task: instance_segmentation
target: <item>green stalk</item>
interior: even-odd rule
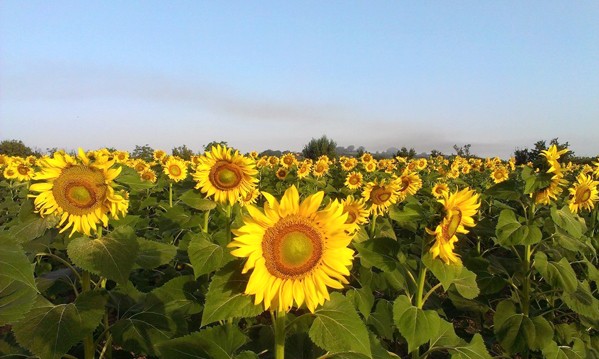
[[[285,312],[270,312],[273,319],[273,325],[275,337],[275,359],[284,359],[285,351],[285,341],[286,331],[285,327],[286,325],[286,321]]]
[[[208,233],[208,228],[209,220],[210,210],[208,210],[204,212],[203,223],[202,228],[201,228],[203,233]]]
[[[370,224],[370,228],[369,233],[370,239],[374,239],[376,226],[377,215],[375,214],[373,214],[372,219]]]
[[[95,359],[95,349],[94,344],[93,333],[88,335],[84,339],[84,359]],[[81,275],[82,281],[82,291],[83,293],[91,291],[91,277],[88,271],[84,270]]]
[[[524,250],[524,259],[523,263],[524,275],[525,275],[522,293],[522,310],[524,315],[527,316],[529,315],[530,298],[530,267],[531,249],[531,245],[525,245]]]
[[[420,269],[420,271],[418,279],[418,284],[416,296],[416,307],[420,309],[422,309],[424,303],[423,298],[424,287],[426,274],[427,270],[423,265]]]
[[[232,210],[232,206],[229,204],[227,204],[225,208],[226,216],[227,220],[226,221],[226,228],[227,242],[228,244],[231,240],[231,226]]]
[[[171,208],[173,207],[172,202],[173,195],[172,182],[169,182],[169,207]]]

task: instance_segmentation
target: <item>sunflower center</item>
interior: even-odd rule
[[[391,198],[392,194],[392,192],[388,189],[384,187],[376,186],[374,186],[371,192],[371,198],[372,202],[376,205],[381,205],[385,203]]]
[[[350,184],[355,185],[359,184],[359,182],[360,182],[358,177],[356,176],[352,176],[351,178],[350,176],[349,182]]]
[[[103,203],[106,198],[107,188],[103,174],[99,171],[80,165],[66,168],[59,177],[55,179],[52,191],[55,200],[58,205],[68,213],[78,215],[85,215],[91,213]]]
[[[175,164],[171,165],[170,165],[168,169],[170,174],[174,176],[179,176],[183,173],[182,172],[181,168],[177,165],[173,165]]]
[[[410,184],[410,180],[407,178],[402,178],[402,186],[399,191],[402,192],[408,188]]]
[[[345,222],[345,224],[352,224],[356,222],[357,218],[357,214],[355,209],[350,207],[348,209],[347,207],[347,212],[348,216]]]
[[[25,166],[21,165],[19,165],[17,169],[18,169],[18,172],[22,175],[27,175],[29,172],[29,168]]]
[[[227,161],[219,161],[211,168],[209,176],[210,181],[214,187],[220,190],[228,190],[236,187],[241,183],[242,177],[241,169],[237,166]]]
[[[578,203],[584,203],[590,199],[591,195],[591,189],[585,186],[581,186],[576,190],[575,197],[575,202]]]
[[[263,239],[262,246],[266,267],[271,274],[279,278],[292,279],[302,278],[304,276],[317,266],[323,254],[323,238],[321,233],[309,219],[293,215],[282,219],[266,231]]]

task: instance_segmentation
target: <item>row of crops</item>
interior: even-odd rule
[[[245,154],[217,144],[202,154],[185,161],[157,149],[151,162],[133,158],[125,151],[54,152],[51,156],[22,158],[0,155],[0,357],[21,358],[338,358],[599,358],[598,227],[599,162],[584,166],[563,162],[564,151],[553,146],[543,152],[544,163],[537,168],[495,158],[444,157],[376,159],[368,152],[359,157],[304,159],[290,152],[279,157]]]

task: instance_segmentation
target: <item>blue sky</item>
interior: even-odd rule
[[[485,156],[508,156],[518,147],[529,147],[538,140],[558,137],[580,155],[599,155],[599,1],[298,1],[28,1],[4,0],[0,2],[0,139],[21,139],[30,147],[98,148],[106,146],[129,150],[144,144],[167,150],[183,144],[197,151],[210,141],[225,141],[243,151],[273,149],[298,151],[312,138],[325,134],[343,146],[363,146],[370,151],[406,146],[422,152],[437,149],[450,154],[453,144],[472,144],[472,152]]]

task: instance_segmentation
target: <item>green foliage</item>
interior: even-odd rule
[[[195,153],[185,145],[181,145],[183,146],[174,147],[171,152],[172,156],[176,156],[180,158],[188,161],[192,159],[190,158],[195,155]]]
[[[337,156],[336,149],[337,145],[336,142],[324,135],[318,139],[312,138],[304,147],[302,151],[303,156],[310,159],[315,160],[320,156],[325,155],[332,159]]]
[[[0,142],[0,154],[11,156],[15,156],[26,157],[32,155],[39,155],[34,152],[31,148],[27,146],[20,140],[4,140]]]
[[[131,157],[134,158],[138,159],[142,159],[147,162],[151,162],[153,159],[153,154],[154,150],[150,145],[146,144],[142,146],[138,145],[137,144],[131,154]]]

